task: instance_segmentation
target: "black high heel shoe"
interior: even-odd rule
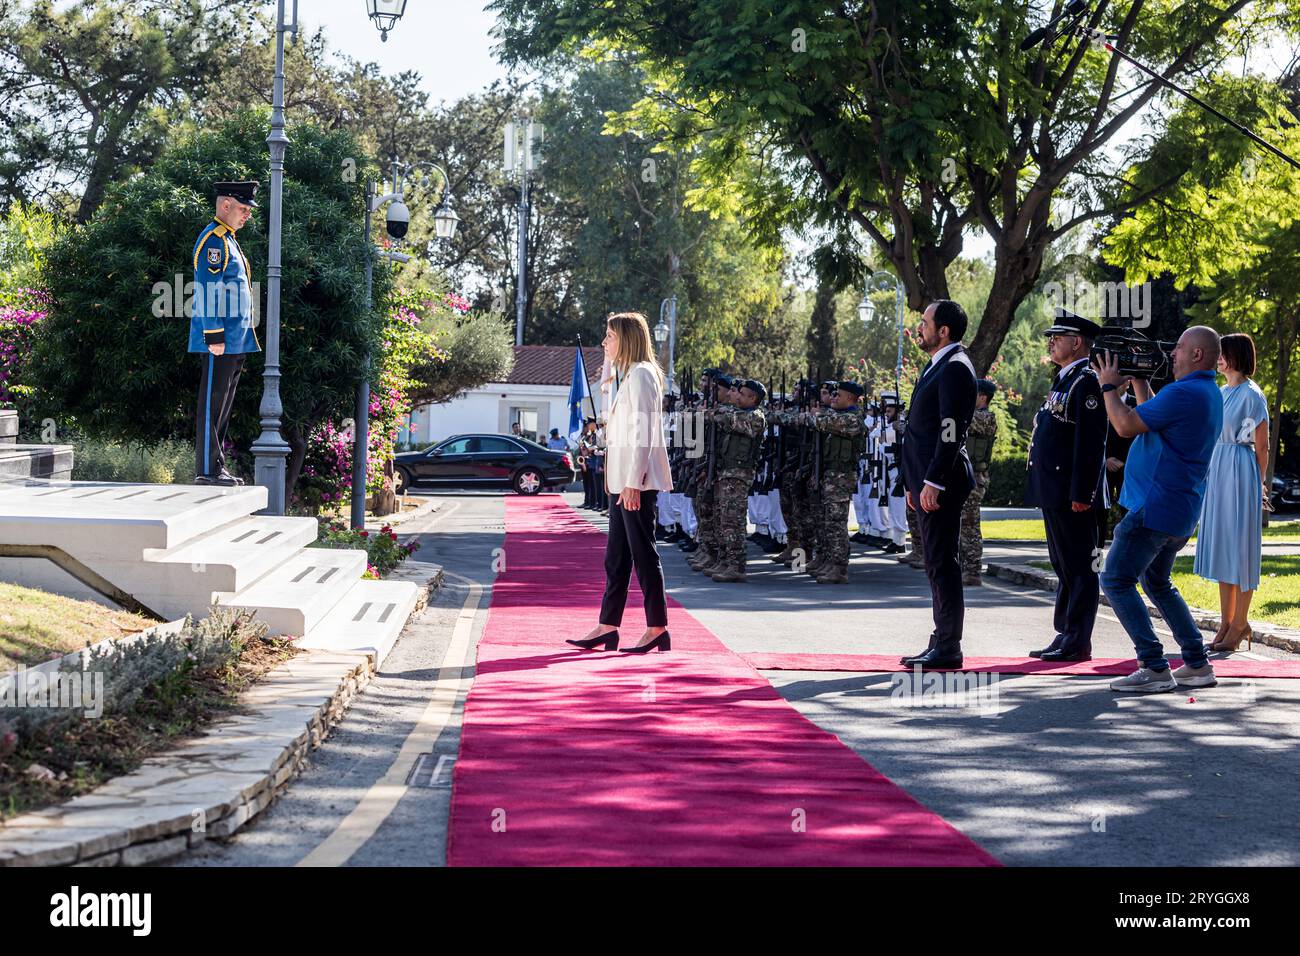
[[[669,631],[665,631],[643,646],[625,647],[620,650],[624,653],[635,654],[644,654],[658,647],[662,651],[667,651],[671,649],[671,643]]]
[[[566,642],[579,648],[587,650],[591,650],[603,644],[605,651],[618,650],[619,632],[615,630],[593,638],[583,639],[567,639]]]

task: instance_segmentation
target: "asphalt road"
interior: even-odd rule
[[[1300,863],[1298,681],[1223,679],[1215,689],[1144,697],[1114,696],[1103,677],[1002,676],[973,707],[904,707],[891,674],[764,672],[792,705],[1009,865],[1295,865]],[[484,590],[475,611],[470,582],[491,583],[493,552],[503,538],[501,494],[439,494],[440,510],[425,521],[419,558],[444,564],[450,579],[424,616],[409,627],[373,682],[287,793],[225,847],[212,848],[180,865],[442,865],[451,767],[457,749],[459,709],[483,618],[489,596]],[[855,547],[849,586],[826,586],[784,570],[752,549],[749,583],[723,586],[690,572],[676,547],[660,546],[670,592],[736,652],[905,653],[923,647],[932,624],[925,574]],[[967,592],[966,653],[1017,657],[1051,638],[1051,596],[996,580]],[[1109,610],[1102,608],[1093,645],[1097,657],[1131,657],[1132,646]],[[408,736],[427,736],[438,697],[451,701],[422,760],[413,759]],[[388,801],[382,781],[419,763],[420,774]],[[1287,657],[1283,651],[1256,647],[1257,658]],[[1023,548],[994,548],[989,557],[1023,553]]]

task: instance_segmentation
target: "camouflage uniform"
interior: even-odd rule
[[[715,565],[719,574],[733,573],[743,578],[745,570],[748,493],[755,477],[755,461],[765,429],[764,413],[756,408],[721,407],[711,412],[711,418],[718,429],[714,521],[718,560]]]
[[[806,499],[805,491],[796,479],[799,463],[799,427],[796,423],[798,414],[788,409],[773,413],[785,436],[785,459],[779,463],[779,500],[783,518],[787,527],[786,548],[772,559],[784,562],[793,559],[794,553],[803,548],[802,525]]]
[[[976,408],[967,436],[967,448],[975,471],[976,485],[963,505],[959,544],[960,561],[964,578],[979,579],[982,569],[982,539],[980,527],[980,506],[988,487],[993,444],[997,430],[996,420],[992,410]]]
[[[822,464],[820,528],[817,564],[821,572],[816,579],[821,583],[841,583],[847,580],[849,549],[847,523],[849,502],[857,486],[857,464],[865,444],[866,426],[856,405],[845,409],[828,412],[813,419],[817,431],[825,436]]]
[[[919,568],[924,568],[924,553],[923,540],[920,534],[916,508],[919,508],[919,502],[913,501],[914,507],[907,508],[907,520],[909,535],[911,543],[911,551],[900,559],[913,566]]]

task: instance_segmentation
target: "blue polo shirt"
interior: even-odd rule
[[[1143,509],[1143,526],[1176,537],[1190,536],[1199,518],[1210,459],[1222,428],[1223,402],[1214,371],[1195,371],[1171,383],[1134,409],[1149,430],[1137,436],[1129,451],[1119,504],[1129,510]]]

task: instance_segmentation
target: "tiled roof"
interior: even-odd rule
[[[509,384],[558,385],[569,386],[571,382],[576,348],[572,346],[514,345],[514,366],[505,381]],[[589,385],[594,393],[602,365],[604,350],[600,347],[584,347],[582,351],[585,369]]]

